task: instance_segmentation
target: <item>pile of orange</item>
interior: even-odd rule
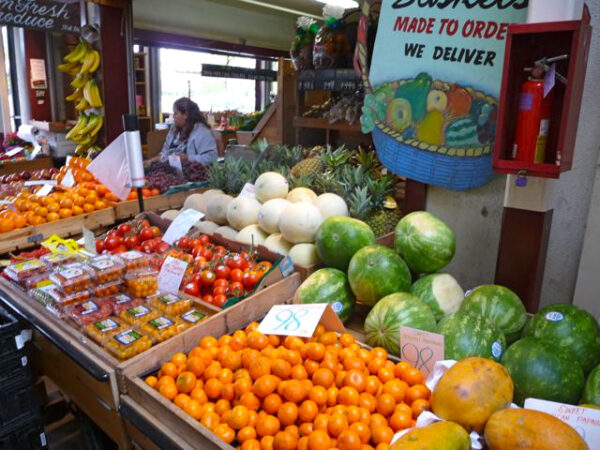
[[[331,449],[348,450],[388,449],[395,432],[414,426],[416,418],[429,407],[430,391],[425,385],[420,371],[403,362],[395,364],[383,348],[366,349],[357,344],[352,335],[326,331],[321,324],[311,339],[265,335],[256,330],[258,324],[254,321],[246,329],[218,338],[206,336],[187,354],[177,353],[163,365],[157,375],[147,377],[145,382],[225,441],[243,450],[327,450]]]
[[[142,195],[143,199],[155,196],[160,195],[160,191],[158,189],[154,188],[148,188],[144,187],[146,188],[142,188]],[[133,189],[132,189],[127,199],[130,200],[134,200],[138,198],[138,194],[137,190]]]

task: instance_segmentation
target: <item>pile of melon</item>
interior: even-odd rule
[[[348,208],[344,199],[335,194],[325,193],[319,196],[308,188],[296,188],[290,191],[286,178],[277,172],[265,172],[256,179],[254,196],[241,194],[234,198],[218,190],[209,190],[201,194],[192,194],[186,199],[182,210],[191,208],[205,213],[205,219],[194,225],[203,232],[212,234],[216,233],[235,241],[256,246],[262,245],[271,251],[283,255],[289,255],[294,264],[305,266],[317,264],[319,259],[315,243],[317,229],[326,218],[333,216],[348,216]],[[163,218],[173,220],[181,211],[169,210],[162,214]]]

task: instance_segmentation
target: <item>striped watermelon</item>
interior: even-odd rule
[[[476,146],[480,145],[478,137],[477,123],[471,117],[465,117],[452,121],[447,127],[445,137],[447,147],[461,147]]]
[[[442,221],[432,214],[424,211],[418,211],[409,214],[402,218],[396,226],[394,246],[396,251],[406,262],[411,270],[416,273],[432,273],[441,269],[449,263],[453,257],[455,250],[455,236],[453,231]]]
[[[429,307],[418,298],[408,293],[401,292],[388,295],[375,304],[367,316],[364,325],[367,345],[384,347],[389,352],[396,355],[400,355],[400,328],[404,326],[429,331],[435,331],[436,322],[433,314]]]
[[[437,321],[444,316],[456,312],[459,308],[464,298],[464,292],[456,280],[450,274],[430,274],[421,278],[414,283],[410,289],[411,293],[418,297],[428,305],[432,310]]]
[[[562,349],[574,357],[581,365],[587,375],[594,367],[600,363],[600,327],[594,316],[572,304],[555,304],[543,308],[536,313],[527,324],[523,331],[523,337],[532,336],[541,339],[556,347]]]
[[[592,370],[588,376],[585,384],[583,393],[581,401],[582,404],[587,404],[600,405],[600,364]]]
[[[559,349],[554,345],[534,337],[526,337],[516,342],[509,347],[502,360],[510,374],[515,386],[514,401],[521,406],[528,397],[565,403],[575,404],[579,401],[584,385],[584,373],[579,364],[567,353]]]
[[[467,311],[482,315],[495,324],[506,336],[516,333],[522,329],[526,321],[526,310],[520,298],[512,291],[506,287],[495,285],[483,285],[467,292],[464,301],[461,306],[461,311]]]
[[[482,316],[472,313],[459,311],[443,318],[439,323],[437,329],[438,333],[444,335],[445,359],[461,360],[470,357],[481,357],[500,361],[501,358],[506,348],[506,342],[503,334],[493,323]]]

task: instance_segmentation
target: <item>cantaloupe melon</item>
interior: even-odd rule
[[[258,223],[262,229],[268,233],[279,233],[279,221],[283,211],[291,202],[281,198],[277,198],[266,201],[263,205],[260,206],[258,216]]]
[[[256,224],[252,224],[243,228],[237,235],[235,239],[237,241],[248,245],[253,244],[255,247],[263,244],[268,235]]]
[[[287,255],[293,246],[294,245],[285,240],[281,234],[277,233],[276,234],[272,234],[268,236],[265,240],[263,244],[266,248],[275,253],[283,255]]]
[[[234,198],[226,194],[218,194],[211,197],[208,201],[206,209],[206,219],[214,222],[218,224],[223,225],[227,224],[227,207]]]
[[[317,230],[319,226],[323,221],[322,216],[317,207],[311,203],[305,202],[293,203],[284,209],[279,222],[279,228],[284,238],[292,243],[309,243],[314,241]]]
[[[316,245],[311,243],[301,243],[295,245],[290,249],[288,254],[292,260],[295,265],[306,266],[311,266],[319,263],[320,261],[318,256],[317,249]]]
[[[293,203],[303,202],[307,202],[312,203],[317,199],[317,194],[310,189],[302,187],[298,187],[289,192],[286,198],[289,201]]]
[[[254,183],[255,189],[255,197],[262,203],[275,198],[285,198],[289,190],[289,186],[285,177],[276,172],[265,172],[258,177]]]
[[[314,202],[315,206],[317,206],[323,217],[323,219],[334,216],[348,216],[349,214],[347,205],[344,199],[336,194],[330,193],[324,193],[319,196]]]
[[[258,223],[258,215],[260,204],[256,199],[245,196],[238,196],[229,203],[226,214],[229,225],[235,229],[240,230],[249,225]]]

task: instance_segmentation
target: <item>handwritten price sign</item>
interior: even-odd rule
[[[258,329],[261,333],[266,334],[305,337],[311,337],[319,323],[323,322],[324,326],[329,330],[341,332],[345,331],[343,326],[331,308],[328,304],[297,304],[293,305],[274,305],[259,325]]]
[[[408,327],[401,327],[400,332],[400,338],[401,360],[407,362],[421,371],[426,378],[433,369],[436,362],[444,359],[444,336],[439,334],[424,331]]]

